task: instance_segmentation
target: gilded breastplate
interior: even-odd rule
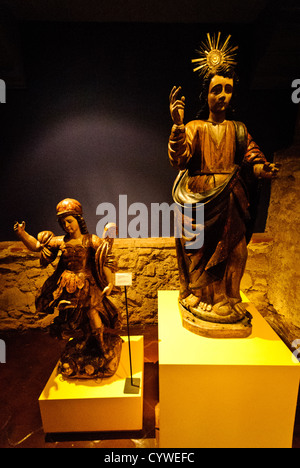
[[[62,255],[64,264],[66,269],[75,272],[80,272],[85,271],[89,268],[88,261],[88,250],[81,245],[73,245],[65,244],[62,249]]]

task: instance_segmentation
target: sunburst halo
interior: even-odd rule
[[[198,64],[192,71],[197,72],[201,75],[205,75],[210,72],[225,71],[231,68],[235,68],[236,62],[234,59],[236,54],[235,52],[238,48],[238,46],[233,47],[229,45],[229,41],[232,35],[228,35],[228,36],[223,44],[220,44],[221,33],[219,31],[217,36],[213,34],[212,38],[208,32],[206,42],[202,42],[199,48],[196,52],[199,54],[199,58],[192,59],[192,63]]]

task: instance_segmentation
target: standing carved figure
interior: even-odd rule
[[[36,310],[41,313],[52,314],[59,309],[59,314],[54,320],[50,330],[57,336],[72,337],[60,359],[59,370],[64,376],[82,378],[108,377],[114,374],[118,366],[120,357],[122,340],[118,335],[121,323],[119,314],[112,302],[108,298],[113,288],[113,273],[115,269],[115,263],[111,251],[112,246],[115,235],[115,225],[108,225],[105,230],[103,239],[89,234],[83,217],[81,204],[76,200],[68,198],[61,201],[56,208],[58,222],[65,232],[65,236],[55,236],[51,231],[44,231],[39,233],[36,239],[25,231],[25,222],[15,224],[14,229],[19,238],[30,251],[40,252],[40,266],[45,267],[54,261],[60,253],[60,259],[54,274],[46,280],[36,301]]]
[[[179,302],[184,326],[198,334],[214,337],[244,337],[251,334],[251,318],[241,301],[240,284],[244,271],[247,258],[247,243],[251,236],[252,221],[251,216],[251,200],[255,194],[257,186],[255,181],[259,178],[272,178],[278,170],[275,165],[268,162],[243,123],[226,119],[226,112],[229,108],[234,91],[237,78],[233,66],[233,49],[228,46],[229,37],[220,47],[220,32],[218,37],[212,39],[208,33],[208,43],[203,45],[199,58],[194,60],[203,76],[202,102],[207,108],[208,115],[205,120],[194,120],[184,125],[185,97],[181,95],[181,87],[173,87],[170,96],[170,111],[173,122],[168,148],[170,163],[180,171],[175,181],[173,189],[173,200],[181,207],[188,205],[194,207],[190,219],[183,219],[184,232],[181,238],[176,239],[177,253],[180,277],[180,293]],[[189,240],[198,235],[203,235],[204,228],[204,244],[199,248],[193,249]],[[195,212],[201,206],[204,210],[204,226],[197,226]]]

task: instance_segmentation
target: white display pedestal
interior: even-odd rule
[[[66,380],[58,373],[56,367],[39,398],[39,402],[44,432],[79,432],[102,431],[118,431],[141,430],[143,426],[143,381],[144,355],[143,336],[130,336],[133,377],[141,380],[138,394],[124,394],[125,379],[130,377],[130,370],[128,346],[128,337],[123,337],[122,353],[119,366],[114,376],[110,378],[96,381],[83,379]]]
[[[159,291],[158,296],[159,328],[159,386],[160,414],[159,447],[164,448],[179,448],[260,447],[264,448],[279,447],[291,447],[292,441],[300,373],[300,367],[289,350],[254,307],[250,305],[249,309],[253,317],[253,328],[252,335],[246,338],[220,339],[201,337],[183,328],[178,305],[178,291]]]

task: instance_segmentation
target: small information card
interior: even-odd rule
[[[121,273],[115,273],[115,285],[118,286],[131,286],[132,284],[132,272],[123,272]]]

